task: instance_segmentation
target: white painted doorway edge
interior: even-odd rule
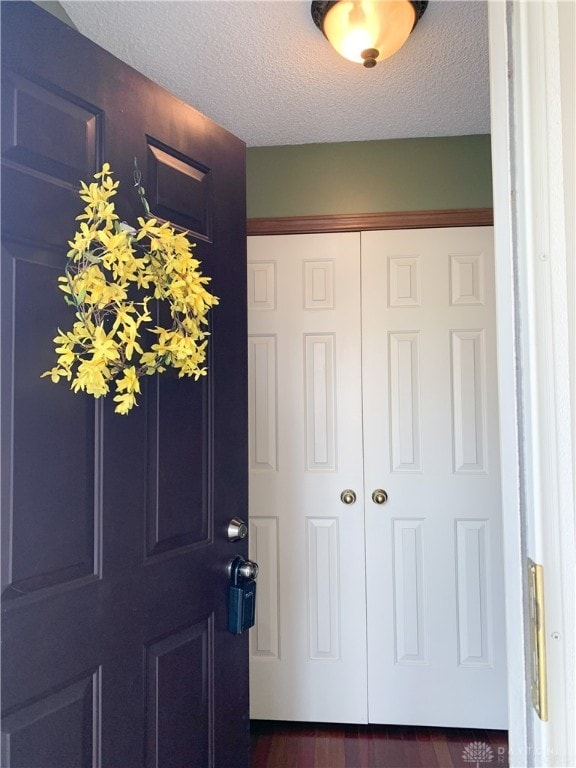
[[[564,188],[564,169],[573,174],[563,153],[560,45],[557,0],[492,0],[489,4],[490,68],[499,380],[507,629],[510,767],[572,768],[576,763],[576,656],[574,508],[573,418],[570,395],[570,345],[573,341],[568,318],[566,219]],[[528,556],[544,566],[549,702],[550,717],[544,724],[532,709],[530,692],[526,560]],[[573,286],[569,286],[571,301],[574,296]]]

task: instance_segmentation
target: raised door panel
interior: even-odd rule
[[[146,768],[178,765],[184,755],[193,755],[196,765],[210,765],[214,763],[214,749],[215,739],[212,709],[214,705],[213,642],[213,618],[209,617],[190,626],[148,643],[145,650],[147,708],[146,713]]]
[[[151,211],[157,217],[169,221],[174,225],[189,231],[196,237],[211,242],[212,238],[213,217],[212,170],[193,157],[188,156],[175,147],[165,144],[147,135],[147,167],[148,171],[146,187]]]
[[[69,404],[69,396],[63,387],[55,387],[45,379],[39,384],[42,372],[51,366],[52,340],[56,328],[67,321],[67,308],[53,289],[60,270],[62,253],[45,247],[32,247],[4,239],[3,245],[3,303],[2,310],[4,359],[13,361],[12,375],[5,378],[2,396],[8,418],[3,421],[4,458],[3,505],[6,515],[3,537],[3,599],[14,600],[31,593],[100,575],[99,522],[101,518],[101,500],[95,490],[92,472],[98,450],[99,437],[96,427],[94,403],[79,397]],[[38,399],[38,385],[46,392],[46,400]],[[30,295],[37,297],[31,306],[27,300]],[[53,456],[54,462],[46,462],[46,454]]]
[[[5,717],[2,738],[2,764],[6,766],[36,766],[43,768],[98,768],[101,764],[101,680],[100,669],[57,689],[45,692],[39,697],[16,708]]]
[[[205,378],[199,382],[178,380],[176,373],[169,372],[147,383],[145,394],[147,467],[146,506],[147,536],[146,552],[148,557],[170,552],[176,554],[184,548],[207,546],[211,541],[213,532],[209,482],[213,470],[210,447],[212,442],[209,430],[212,406],[210,400],[211,390]],[[174,430],[175,422],[180,426]]]

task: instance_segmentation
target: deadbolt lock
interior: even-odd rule
[[[228,540],[232,542],[238,541],[243,539],[247,536],[248,532],[248,528],[245,522],[238,518],[234,518],[230,520],[228,525],[227,532]]]

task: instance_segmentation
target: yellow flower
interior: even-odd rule
[[[70,371],[73,364],[75,360],[75,354],[71,346],[56,347],[56,351],[58,355],[58,365],[63,369]]]
[[[116,384],[116,388],[119,393],[125,391],[128,393],[140,393],[140,386],[135,366],[130,366],[124,370],[122,378],[117,380]]]
[[[136,236],[136,240],[140,240],[147,236],[149,236],[159,231],[160,227],[157,226],[157,220],[153,218],[146,220],[140,217],[139,216],[138,221],[140,228]]]
[[[52,382],[57,383],[61,378],[65,378],[70,380],[71,376],[71,372],[55,365],[52,369],[41,374],[41,378],[48,376],[52,377],[51,378]]]
[[[105,176],[111,175],[112,173],[109,163],[105,162],[102,167],[101,171],[95,174],[94,173],[94,178],[99,179]]]
[[[141,355],[140,360],[140,364],[145,367],[145,371],[147,375],[151,375],[157,372],[161,372],[165,370],[165,366],[161,365],[161,358],[158,358],[155,352],[146,352]]]
[[[79,255],[88,250],[91,244],[96,237],[96,232],[88,226],[85,222],[81,222],[80,227],[80,231],[75,233],[74,240],[69,242],[70,249],[67,256]]]
[[[81,187],[80,196],[82,200],[94,206],[97,206],[101,203],[106,202],[111,195],[116,193],[113,190],[107,189],[95,183],[88,185],[81,181]]]
[[[136,404],[136,394],[140,392],[140,386],[136,369],[133,365],[123,370],[123,377],[117,380],[116,385],[117,394],[113,400],[119,404],[115,408],[115,412],[122,414],[126,414]]]
[[[119,218],[115,213],[115,208],[113,203],[105,202],[104,201],[99,203],[97,207],[96,216],[100,221],[101,226],[104,225],[105,229],[104,231],[113,227],[113,222]]]
[[[131,393],[125,393],[116,396],[113,398],[115,402],[118,402],[118,404],[115,408],[115,412],[120,414],[125,415],[129,412],[134,405],[137,405],[135,395]]]
[[[123,331],[118,332],[118,337],[124,344],[124,353],[127,360],[130,361],[134,351],[142,354],[143,350],[137,340],[137,330],[135,326],[125,326]]]
[[[112,329],[115,333],[120,326],[128,327],[137,327],[137,322],[131,315],[136,312],[136,309],[132,303],[129,304],[122,304],[118,307]]]
[[[83,360],[80,364],[75,378],[72,382],[71,387],[75,393],[80,390],[85,391],[97,398],[107,394],[109,389],[107,382],[111,375],[110,371],[103,359],[93,358],[87,360]]]
[[[118,254],[124,254],[125,252],[131,254],[129,238],[126,231],[121,230],[121,231],[113,233],[109,232],[110,231],[101,232],[99,237],[100,241],[109,252],[118,252]],[[118,218],[116,215],[114,218]]]
[[[103,327],[101,326],[96,326],[92,340],[92,345],[94,352],[95,359],[105,361],[109,360],[112,361],[117,360],[119,355],[117,342],[113,339],[113,334],[107,335]]]

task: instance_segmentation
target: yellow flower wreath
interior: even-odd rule
[[[94,178],[100,182],[81,183],[80,198],[88,204],[79,217],[80,225],[70,244],[65,275],[57,278],[67,304],[74,306],[76,319],[70,331],[59,330],[54,340],[58,357],[57,364],[41,376],[50,376],[54,383],[63,378],[70,381],[73,392],[84,391],[97,398],[108,394],[110,383],[115,380],[115,411],[125,415],[136,403],[136,395],[140,393],[139,378],[163,372],[170,366],[179,370],[179,376],[192,376],[196,379],[206,374],[207,313],[219,300],[204,288],[211,278],[202,276],[199,262],[193,255],[194,244],[190,243],[185,233],[176,233],[169,224],[150,219],[138,218],[139,229],[119,222],[112,199],[120,183],[112,180],[110,165],[106,162]],[[171,327],[151,326],[153,320],[149,304],[152,299],[168,302],[172,323]],[[157,336],[148,352],[143,350],[141,331],[143,327]],[[151,292],[136,301],[134,291]],[[138,186],[138,191],[147,209],[143,189]]]

